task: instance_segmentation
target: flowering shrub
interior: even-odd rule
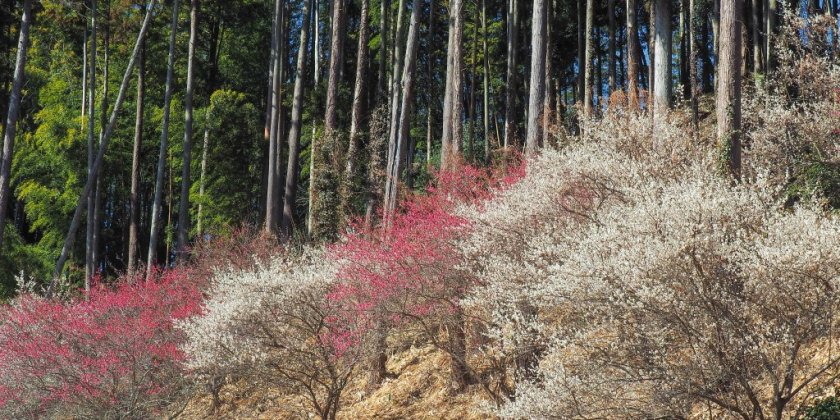
[[[307,396],[313,410],[323,418],[333,418],[340,406],[340,397],[357,365],[356,331],[338,308],[326,299],[327,291],[335,279],[336,263],[324,256],[323,251],[305,249],[300,252],[284,253],[254,270],[229,270],[218,272],[212,279],[203,315],[186,320],[179,325],[189,338],[183,348],[189,356],[187,366],[196,376],[211,379],[232,375],[248,376],[249,381],[274,384],[289,392]]]
[[[187,317],[198,313],[201,294],[185,273],[180,271],[167,271],[158,281],[144,284],[122,284],[112,289],[100,285],[93,289],[88,301],[78,300],[63,302],[25,295],[0,310],[0,416],[10,418],[67,416],[88,418],[145,417],[160,415],[160,410],[179,397],[182,383],[180,369],[183,353],[177,348],[183,335],[173,328],[173,320]]]

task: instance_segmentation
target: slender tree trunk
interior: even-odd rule
[[[389,29],[388,25],[390,6],[390,0],[380,0],[380,32],[381,44],[379,54],[379,68],[377,82],[377,98],[381,101],[387,100],[386,90],[388,51],[388,37]]]
[[[765,68],[768,75],[774,70],[773,50],[773,41],[775,36],[776,24],[776,20],[778,12],[778,5],[777,0],[766,0],[765,4],[764,13],[766,27],[765,30]]]
[[[516,133],[515,108],[515,98],[517,83],[517,56],[519,24],[518,23],[518,0],[507,0],[507,47],[505,101],[504,148],[514,147]]]
[[[616,90],[616,31],[615,8],[615,0],[608,0],[609,41],[608,52],[608,72],[609,94]]]
[[[626,56],[627,64],[627,75],[628,109],[635,111],[639,110],[639,93],[638,89],[639,71],[639,60],[640,52],[638,48],[638,34],[636,14],[637,7],[636,0],[626,0],[626,20],[627,42],[627,52]]]
[[[407,147],[409,139],[411,108],[414,97],[414,75],[416,68],[416,59],[418,46],[419,20],[422,13],[421,0],[413,0],[412,11],[406,43],[401,89],[403,93],[399,122],[399,131],[397,141],[393,149],[389,151],[389,156],[395,156],[388,161],[389,165],[387,179],[392,180],[397,180],[402,170],[401,166],[405,161],[399,157],[401,150]],[[398,193],[397,182],[389,182],[386,191],[385,204],[385,223],[386,229],[391,227],[392,216],[395,211]]]
[[[694,0],[689,0],[689,34],[688,38],[689,42],[689,73],[691,96],[691,106],[693,126],[695,137],[699,131],[699,89],[697,69],[698,58],[696,34],[698,30],[700,16]]]
[[[144,96],[145,74],[145,61],[144,57],[145,49],[145,42],[138,53],[138,64],[137,87],[136,110],[134,139],[132,155],[132,167],[130,201],[130,219],[128,249],[128,266],[127,271],[129,275],[133,275],[136,269],[138,242],[138,199],[140,179],[140,157],[142,141],[142,134],[144,118]]]
[[[6,215],[10,200],[11,192],[10,186],[11,170],[13,158],[16,126],[20,112],[20,104],[25,75],[24,71],[26,64],[30,28],[32,20],[32,0],[25,0],[23,4],[23,11],[20,26],[13,85],[9,97],[9,102],[4,131],[2,162],[0,162],[0,249],[2,249]]]
[[[761,39],[762,16],[761,11],[761,2],[764,0],[751,0],[751,19],[750,23],[752,31],[752,51],[753,71],[757,82],[760,78],[760,76],[763,72],[763,49]]]
[[[87,86],[88,54],[88,31],[89,27],[87,19],[85,19],[85,27],[83,39],[83,58],[82,81],[82,92],[81,115],[81,125],[80,130],[84,130],[87,101]]]
[[[158,1],[152,0],[148,8],[136,42],[128,63],[108,124],[94,162],[92,176],[88,178],[80,196],[63,245],[53,273],[53,278],[47,290],[46,295],[51,296],[62,273],[71,248],[75,241],[75,237],[81,222],[81,217],[86,208],[86,200],[92,189],[99,171],[102,165],[109,141],[114,129],[117,117],[121,108],[133,69],[143,41],[147,33],[152,16],[152,10]]]
[[[368,44],[370,35],[369,22],[369,0],[362,0],[357,50],[357,61],[353,100],[351,114],[351,123],[344,178],[345,189],[341,198],[343,203],[342,207],[346,213],[349,207],[348,203],[351,198],[351,191],[356,172],[356,163],[363,121],[365,117],[364,98],[366,87],[366,73],[368,65]]]
[[[470,160],[473,159],[475,151],[474,148],[475,144],[476,130],[475,126],[476,124],[476,85],[477,56],[478,42],[478,22],[474,22],[473,26],[471,59],[470,80],[470,93],[468,103],[468,116],[469,128],[470,128],[467,140],[468,144],[468,150],[466,154]]]
[[[428,32],[428,40],[427,44],[429,47],[427,62],[427,77],[430,85],[428,91],[429,101],[427,105],[427,121],[426,144],[426,165],[430,168],[433,145],[433,131],[434,109],[436,108],[438,101],[436,93],[436,86],[434,82],[434,52],[436,49],[434,45],[435,25],[435,0],[429,0],[429,8],[430,10]]]
[[[103,83],[103,92],[100,107],[100,124],[99,143],[101,143],[107,121],[107,116],[109,92],[110,43],[110,5],[107,1],[105,6],[104,33],[104,43]],[[91,254],[92,274],[96,274],[99,269],[101,259],[100,254],[101,247],[100,244],[101,237],[102,197],[103,179],[100,175],[95,186],[94,199],[94,207],[93,239],[91,249]]]
[[[683,90],[683,96],[686,100],[691,98],[691,84],[689,78],[689,51],[688,47],[690,14],[688,9],[689,7],[689,0],[681,0],[679,12],[679,30],[678,34],[680,47],[679,52],[679,80]]]
[[[399,5],[396,32],[394,39],[393,66],[391,83],[389,89],[391,96],[389,101],[390,107],[390,114],[389,131],[386,167],[385,191],[383,199],[383,219],[387,226],[390,221],[390,206],[389,199],[391,190],[396,190],[396,186],[399,182],[399,172],[396,177],[391,177],[391,169],[396,165],[394,161],[400,159],[400,148],[398,147],[399,133],[400,110],[402,90],[399,85],[402,79],[402,66],[405,62],[399,58],[402,55],[401,50],[401,37],[400,35],[403,31],[403,26],[404,0],[400,0]]]
[[[320,0],[313,0],[313,25],[312,29],[313,35],[313,47],[314,63],[313,68],[314,85],[317,87],[320,83],[321,66],[320,61],[321,57],[320,22]],[[331,11],[334,7],[334,3],[330,3]],[[343,1],[341,0],[333,0],[336,1]],[[334,21],[334,14],[332,18]]]
[[[720,17],[720,37],[716,111],[717,115],[717,131],[718,143],[727,159],[726,167],[729,174],[736,182],[740,182],[741,158],[740,147],[741,83],[741,24],[743,0],[728,0],[721,2]]]
[[[593,77],[595,53],[594,27],[594,0],[586,0],[586,25],[585,42],[586,46],[585,53],[585,78],[584,101],[584,115],[588,118],[592,117],[593,113],[593,108],[594,82]]]
[[[172,7],[172,19],[170,28],[169,49],[164,98],[164,110],[155,186],[155,190],[152,208],[149,245],[147,254],[146,281],[150,281],[154,272],[157,258],[157,245],[159,233],[158,219],[162,200],[165,169],[168,147],[170,114],[171,110],[171,100],[174,75],[173,76],[176,37],[178,17],[178,6],[179,0],[173,0]]]
[[[539,143],[540,148],[547,144],[551,129],[552,120],[556,97],[555,93],[555,81],[552,56],[555,48],[554,36],[555,28],[553,27],[555,8],[555,0],[546,0],[545,9],[545,40],[544,45],[545,63],[544,67],[545,89],[541,118],[541,137]]]
[[[191,151],[193,131],[193,112],[194,68],[195,45],[198,28],[198,14],[199,0],[190,0],[190,33],[188,51],[188,63],[185,102],[184,136],[182,162],[182,177],[179,206],[176,255],[178,259],[183,259],[188,243],[190,198],[189,193],[191,182],[190,168],[191,164]]]
[[[660,124],[665,122],[668,111],[670,107],[671,89],[671,25],[670,0],[655,0],[655,60],[655,67],[654,98],[653,102],[654,118],[655,123]]]
[[[574,92],[576,102],[584,100],[586,88],[586,77],[588,65],[586,55],[587,48],[586,15],[586,6],[587,0],[577,0],[577,8],[578,50],[577,62],[578,66],[577,83],[577,88]]]
[[[96,69],[97,39],[96,27],[97,23],[97,0],[91,0],[91,5],[89,10],[91,22],[91,44],[88,92],[88,124],[87,147],[87,174],[88,178],[93,178],[93,168],[95,156],[95,131]],[[90,288],[90,279],[92,278],[94,270],[92,256],[92,251],[94,239],[95,218],[94,217],[95,211],[94,196],[89,192],[85,198],[87,202],[86,227],[85,258],[85,296],[88,296]]]
[[[655,39],[655,22],[657,10],[654,3],[659,0],[650,0],[649,9],[648,34],[648,53],[649,57],[648,70],[648,94],[646,106],[648,110],[652,114],[655,89],[656,56]]]
[[[326,98],[325,129],[327,137],[333,136],[338,128],[338,115],[337,111],[338,93],[338,89],[340,82],[340,72],[343,61],[344,31],[346,16],[346,7],[345,0],[333,0],[333,7],[329,71],[328,85]]]
[[[483,41],[482,39],[483,57],[483,118],[484,160],[485,164],[489,164],[491,156],[491,152],[489,128],[489,82],[490,76],[488,50],[488,34],[486,14],[486,0],[481,0],[481,18]]]
[[[300,133],[302,120],[303,90],[303,81],[305,68],[306,54],[305,48],[299,48],[297,56],[291,122],[288,141],[289,149],[284,200],[284,209],[281,224],[281,235],[286,240],[291,239],[295,209],[299,164],[298,160],[300,149]],[[309,34],[309,26],[308,19],[304,19],[301,29],[299,45],[306,45]],[[313,0],[306,0],[304,4],[303,16],[308,16]]]
[[[444,137],[441,164],[442,168],[451,169],[459,162],[462,156],[463,136],[462,118],[463,114],[463,22],[464,18],[463,7],[463,0],[451,0],[450,7],[451,47],[449,54],[447,73],[448,85],[445,94],[450,105],[450,112],[444,112]]]
[[[201,198],[198,205],[196,229],[198,238],[204,239],[203,212],[203,203],[205,199],[206,170],[210,140],[210,132],[212,112],[212,95],[216,86],[216,75],[218,71],[218,62],[220,45],[223,38],[219,20],[214,20],[211,26],[211,33],[209,45],[210,52],[209,56],[210,68],[207,77],[208,99],[208,103],[205,115],[205,121],[203,139],[199,195]],[[281,70],[286,58],[281,54],[277,54],[281,61]],[[273,96],[273,90],[274,84],[268,95]],[[282,52],[282,44],[278,50]],[[282,81],[282,70],[280,76]],[[276,189],[280,189],[278,185]]]
[[[199,195],[200,199],[198,203],[196,233],[197,237],[203,240],[204,231],[203,220],[203,203],[205,199],[206,177],[208,152],[209,146],[209,127],[211,119],[212,104],[208,103],[205,119],[206,129],[205,127],[202,147],[201,168],[199,190]]]
[[[546,52],[544,44],[546,19],[545,12],[545,0],[535,0],[533,6],[531,44],[532,51],[531,58],[531,72],[530,70],[528,125],[525,150],[527,155],[534,156],[539,149],[539,142],[542,136],[541,130],[542,126],[540,119],[545,93],[545,70]]]
[[[275,0],[272,44],[273,50],[271,54],[272,58],[270,104],[269,120],[268,125],[269,129],[268,140],[269,140],[267,181],[266,186],[266,213],[265,232],[269,235],[275,235],[279,227],[279,212],[280,200],[279,195],[280,171],[278,167],[279,141],[280,137],[278,121],[281,117],[282,71],[282,63],[285,59],[280,52],[282,39],[282,26],[284,9],[282,0]]]

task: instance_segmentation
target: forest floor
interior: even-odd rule
[[[466,419],[485,419],[492,415],[482,407],[491,402],[479,386],[471,386],[456,395],[450,394],[448,386],[448,362],[445,354],[429,345],[416,347],[412,346],[391,356],[387,365],[390,377],[372,393],[364,392],[367,377],[362,371],[348,387],[338,419]],[[299,396],[284,394],[276,388],[238,382],[224,386],[220,395],[223,403],[217,412],[213,414],[211,397],[205,393],[191,401],[179,419],[312,419],[313,413],[307,401]]]

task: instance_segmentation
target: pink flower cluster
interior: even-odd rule
[[[182,339],[182,334],[173,327],[173,322],[199,313],[202,297],[200,290],[184,271],[166,271],[157,281],[139,284],[124,283],[112,288],[99,285],[92,290],[88,300],[79,299],[66,302],[21,295],[12,305],[0,307],[0,413],[12,415],[27,415],[42,416],[57,412],[97,416],[115,409],[121,413],[148,414],[151,400],[164,405],[180,374],[180,363],[184,357],[178,347]]]
[[[333,321],[350,325],[357,340],[349,340],[346,333],[332,341],[341,342],[345,348],[357,342],[365,331],[381,323],[398,323],[403,320],[426,317],[436,312],[450,312],[459,306],[458,300],[475,281],[456,269],[462,261],[455,242],[470,230],[469,220],[453,213],[458,205],[480,205],[493,197],[496,192],[516,182],[525,175],[524,164],[518,164],[502,171],[496,171],[468,166],[435,174],[436,183],[427,189],[427,194],[410,196],[399,208],[388,231],[368,231],[360,229],[332,247],[329,252],[342,263],[336,284],[328,295],[328,301],[342,308],[343,317],[336,317]],[[341,326],[336,325],[333,331],[345,331]]]

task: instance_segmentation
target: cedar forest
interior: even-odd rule
[[[837,419],[840,413],[840,267],[840,1],[828,0],[8,0],[0,6],[0,418],[637,418]]]

